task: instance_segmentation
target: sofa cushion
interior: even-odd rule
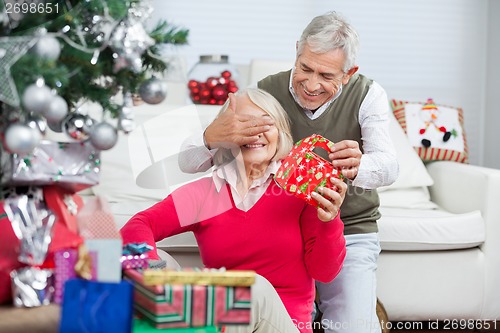
[[[395,148],[399,165],[399,174],[397,180],[392,185],[379,188],[378,191],[380,192],[391,189],[404,189],[409,188],[430,186],[433,185],[433,180],[429,174],[424,164],[409,141],[408,138],[392,113],[389,113],[389,133]]]
[[[143,104],[134,108],[136,129],[127,135],[120,132],[120,136],[116,146],[109,150],[102,152],[101,156],[102,162],[100,178],[100,183],[92,188],[94,194],[103,196],[110,202],[125,202],[144,201],[149,202],[161,200],[171,192],[173,186],[198,178],[203,174],[191,175],[182,173],[178,166],[177,157],[182,141],[193,133],[199,133],[206,124],[213,118],[221,106],[200,106],[191,105],[181,106],[162,104],[156,105]]]
[[[439,207],[435,203],[431,201],[429,192],[428,188],[424,186],[419,187],[414,187],[395,189],[391,189],[379,192],[380,204],[381,207],[403,208],[416,209],[435,209]]]
[[[391,106],[398,121],[408,136],[411,143],[415,148],[422,161],[449,160],[464,163],[468,163],[468,150],[464,127],[463,114],[463,109],[436,104],[430,98],[425,102],[409,102],[392,99]],[[424,145],[424,140],[428,141]]]
[[[441,209],[424,210],[422,209],[409,209],[382,207],[380,209],[382,216],[378,223],[379,227],[379,237],[382,250],[399,251],[422,251],[441,250],[462,249],[475,247],[481,245],[485,240],[485,226],[480,211],[473,211],[468,213],[458,214],[453,214]]]

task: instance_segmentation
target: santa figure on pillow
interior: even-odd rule
[[[458,132],[455,129],[449,130],[439,121],[440,111],[438,107],[435,104],[432,98],[429,98],[426,103],[422,107],[420,117],[423,121],[424,125],[419,131],[420,135],[425,137],[421,141],[422,145],[427,148],[431,146],[433,142],[425,135],[430,131],[434,130],[439,132],[443,134],[442,137],[443,142],[447,142],[451,137],[451,136],[456,137]]]

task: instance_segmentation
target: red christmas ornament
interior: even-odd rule
[[[221,72],[219,77],[212,76],[207,78],[204,82],[198,81],[193,79],[188,81],[188,87],[192,101],[197,104],[203,104],[222,105],[228,97],[228,93],[234,93],[239,90],[235,81],[231,79],[232,73],[227,70]]]
[[[238,91],[238,87],[236,86],[231,86],[228,88],[228,92],[230,93],[234,93]]]
[[[196,89],[194,88],[199,88],[199,84],[200,84],[198,81],[194,80],[189,80],[188,84],[188,88],[191,90]]]
[[[196,87],[194,88],[192,88],[190,92],[192,95],[198,95],[200,92],[200,88]]]
[[[426,131],[426,129],[420,129],[419,133],[422,134],[424,134]]]
[[[217,100],[223,100],[227,98],[228,94],[226,88],[222,85],[216,85],[212,90],[212,97]]]
[[[447,132],[446,128],[443,126],[442,125],[439,129],[440,131],[444,133]]]
[[[201,89],[199,94],[201,99],[206,99],[210,98],[211,94],[211,90],[208,88],[203,88],[205,89]]]
[[[216,86],[216,85],[220,83],[219,82],[218,78],[214,77],[210,77],[206,80],[206,84],[208,88],[212,88]]]

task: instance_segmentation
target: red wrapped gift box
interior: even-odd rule
[[[329,188],[333,188],[329,178],[331,177],[342,178],[341,172],[337,169],[328,161],[321,157],[312,150],[315,148],[322,148],[329,152],[334,143],[316,133],[297,142],[288,155],[283,161],[275,176],[275,181],[279,186],[310,204],[317,207],[318,203],[310,196],[313,191],[317,191],[317,187],[321,186]]]
[[[134,307],[137,314],[147,319],[157,328],[203,327],[208,326],[237,325],[248,325],[250,321],[251,293],[250,287],[237,287],[205,285],[178,284],[174,285],[145,285],[142,272],[134,270],[125,270],[124,277],[134,283]]]

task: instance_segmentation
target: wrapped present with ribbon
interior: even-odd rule
[[[54,255],[55,266],[54,301],[57,304],[61,304],[64,293],[64,286],[66,282],[71,279],[78,278],[89,280],[95,280],[97,275],[95,262],[97,262],[96,253],[90,253],[83,244],[76,249],[64,249],[56,251]]]
[[[161,331],[165,332],[165,330],[154,327],[152,323],[146,319],[142,318],[134,318],[133,323],[133,333],[157,333]],[[220,333],[225,331],[221,330],[214,326],[209,327],[189,328],[169,328],[166,332],[171,333]]]
[[[83,207],[77,216],[77,222],[80,234],[85,240],[85,245],[90,253],[95,253],[97,258],[95,263],[96,269],[96,280],[103,282],[118,282],[121,280],[122,270],[120,261],[122,256],[122,239],[108,203],[103,197],[98,196],[88,199]]]
[[[145,285],[172,284],[183,284],[204,285],[235,286],[248,287],[254,284],[256,275],[255,271],[245,270],[234,270],[214,269],[185,268],[180,270],[174,270],[170,269],[158,270],[151,269],[143,271],[143,277]]]
[[[134,307],[137,315],[148,320],[156,328],[177,328],[237,325],[246,325],[250,324],[251,302],[251,287],[206,285],[182,284],[165,284],[149,285],[145,284],[142,272],[135,270],[126,270],[123,278],[134,283]]]
[[[149,257],[148,252],[154,249],[153,247],[144,242],[145,243],[130,243],[123,246],[123,250],[121,260],[122,270],[130,269],[145,269],[149,267]]]
[[[100,172],[100,151],[96,150],[90,142],[57,142],[46,140],[42,140],[30,153],[22,155],[20,154],[1,154],[2,158],[0,162],[3,171],[0,180],[0,185],[17,186],[34,185],[39,186],[52,185],[56,184],[71,191],[76,192],[98,184]]]
[[[329,180],[332,177],[339,178],[343,178],[340,170],[333,167],[332,163],[319,156],[314,150],[316,148],[321,148],[329,152],[334,143],[320,135],[314,134],[297,142],[293,147],[289,154],[284,158],[280,167],[276,173],[274,179],[279,186],[296,196],[306,201],[307,203],[317,207],[318,203],[312,198],[311,193],[321,186],[329,188],[334,188]]]
[[[0,303],[10,300],[12,295],[10,271],[29,265],[43,269],[53,270],[55,266],[54,261],[54,255],[58,250],[76,248],[83,242],[82,238],[74,232],[70,231],[62,219],[57,219],[51,208],[43,202],[43,196],[41,188],[31,188],[29,193],[23,194],[12,193],[1,203],[0,212],[0,265]]]
[[[19,262],[26,264],[39,266],[43,264],[46,258],[48,250],[52,240],[52,229],[56,220],[55,216],[51,211],[47,209],[44,203],[30,198],[26,195],[22,195],[6,199],[4,203],[4,209],[11,223],[13,231],[20,241],[19,254],[18,258]]]

